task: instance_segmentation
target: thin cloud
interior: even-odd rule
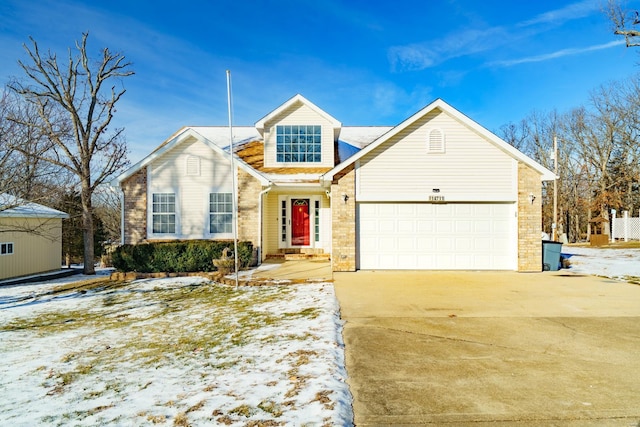
[[[583,18],[599,10],[599,0],[583,0],[564,7],[543,13],[529,20],[518,23],[511,26],[497,26],[481,30],[465,30],[458,32],[454,32],[444,38],[421,43],[416,43],[392,47],[388,49],[388,57],[392,70],[397,72],[406,71],[418,71],[433,67],[452,59],[495,49],[508,43],[512,43],[517,39],[525,39],[536,35],[547,30],[549,25],[560,25],[571,20]]]
[[[543,13],[531,19],[518,24],[519,27],[553,23],[561,23],[572,20],[584,18],[594,12],[600,10],[600,4],[598,0],[585,0],[580,2],[570,4],[562,8]]]
[[[582,48],[572,48],[559,50],[555,52],[511,60],[495,61],[489,64],[489,66],[506,67],[528,63],[541,62],[568,56],[572,56],[588,52],[606,49],[617,46],[623,45],[626,41],[622,40],[617,40],[608,43],[595,45]]]
[[[451,59],[493,49],[505,43],[507,39],[504,27],[493,27],[485,30],[468,30],[450,35],[445,38],[425,43],[391,47],[388,52],[388,56],[394,71],[417,71],[432,67]]]

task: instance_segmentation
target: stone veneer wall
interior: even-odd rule
[[[542,186],[540,174],[525,164],[519,162],[518,167],[518,271],[523,272],[538,272],[542,270],[542,245],[541,241],[542,225],[542,221],[541,190]],[[536,197],[532,205],[530,198],[530,193]]]
[[[339,177],[335,177],[331,187],[332,237],[332,265],[333,271],[356,271],[356,211],[355,188],[355,171],[353,166],[349,166]],[[345,193],[348,197],[348,201],[344,202],[343,197]]]
[[[147,169],[143,168],[121,183],[121,186],[124,193],[124,240],[123,244],[136,244],[146,239],[147,223]]]
[[[262,189],[261,183],[255,178],[239,168],[238,173],[238,239],[241,241],[252,241],[254,248],[254,255],[258,256],[256,252],[258,248],[260,228],[260,217],[258,197]]]

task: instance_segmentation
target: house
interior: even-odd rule
[[[26,201],[4,193],[0,197],[0,280],[57,270],[61,269],[62,227],[62,218],[69,218],[66,213],[35,203]]]
[[[256,122],[254,127],[233,127],[235,170],[231,170],[229,129],[225,127],[185,127],[112,182],[123,191],[123,242],[133,244],[151,241],[181,239],[228,239],[233,237],[233,172],[237,182],[238,239],[252,241],[259,261],[286,253],[304,253],[330,257],[334,271],[353,271],[359,269],[451,269],[541,271],[541,181],[554,179],[553,173],[508,144],[439,98],[395,127],[347,127],[301,95],[296,95]]]

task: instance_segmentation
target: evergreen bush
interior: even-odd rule
[[[178,272],[208,272],[216,270],[212,259],[219,259],[224,249],[229,247],[229,253],[233,254],[233,241],[190,240],[192,241],[164,242],[155,242],[132,245],[123,245],[115,249],[112,255],[113,265],[118,271],[129,271],[145,273],[152,273],[165,272],[169,273]],[[238,242],[238,256],[240,268],[248,266],[252,259],[253,247],[251,242]]]

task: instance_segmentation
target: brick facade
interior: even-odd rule
[[[518,271],[523,272],[538,272],[542,270],[542,251],[541,236],[542,230],[541,183],[540,174],[520,161],[518,167]],[[532,204],[530,196],[532,193],[535,198]]]
[[[355,172],[353,164],[342,172],[340,176],[336,176],[332,184],[331,189],[332,221],[332,265],[333,271],[356,271],[356,211],[355,188]],[[348,199],[344,202],[343,195],[347,195]]]
[[[124,193],[124,240],[123,244],[136,244],[145,240],[147,236],[147,169],[143,168],[121,183],[121,187]]]
[[[259,242],[260,224],[259,202],[258,198],[262,188],[261,183],[255,178],[243,170],[239,169],[238,172],[238,239],[241,241],[251,241],[254,247],[254,251],[257,251]]]

